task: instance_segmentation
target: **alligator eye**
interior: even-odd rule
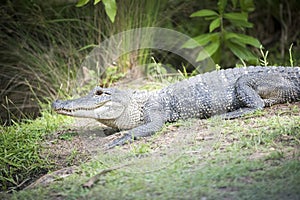
[[[99,96],[103,94],[103,91],[101,90],[97,90],[96,92],[95,90],[95,95],[98,95]]]

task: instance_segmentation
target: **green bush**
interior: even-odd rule
[[[198,53],[197,61],[201,61],[207,58],[212,56],[212,57],[216,63],[220,63],[221,57],[223,55],[224,47],[228,48],[236,57],[243,61],[246,61],[251,64],[258,64],[258,57],[249,50],[248,46],[252,46],[258,48],[262,45],[261,44],[258,39],[252,37],[244,33],[246,28],[252,28],[253,24],[248,21],[248,13],[254,11],[254,5],[252,0],[240,0],[239,2],[236,0],[231,0],[232,6],[230,9],[227,0],[219,0],[218,3],[217,10],[207,9],[203,9],[193,13],[190,17],[203,17],[210,22],[209,27],[209,33],[199,35],[199,36],[192,38],[197,41],[199,45],[197,46],[191,41],[189,41],[182,46],[185,48],[195,48],[199,46],[203,46],[203,50]]]

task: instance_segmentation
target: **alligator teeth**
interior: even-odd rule
[[[80,110],[84,110],[88,111],[89,110],[93,110],[97,108],[98,107],[93,107],[89,108],[82,108],[68,109],[60,108],[62,109],[57,109],[57,111],[72,112],[74,112]]]

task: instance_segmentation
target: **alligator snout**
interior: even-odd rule
[[[65,101],[60,100],[56,100],[52,103],[51,107],[52,105],[52,109],[57,110],[63,108],[64,102]]]
[[[68,101],[59,100],[55,100],[52,104],[52,109],[56,112],[60,114],[69,115],[71,115],[75,109],[73,107],[73,102],[66,100]]]

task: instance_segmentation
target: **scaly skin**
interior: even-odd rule
[[[129,131],[123,137],[112,142],[107,146],[112,147],[126,143],[142,137],[151,135],[160,130],[165,122],[173,122],[180,119],[195,118],[208,118],[215,115],[219,115],[225,119],[229,119],[236,118],[274,104],[298,101],[300,100],[300,67],[258,67],[239,68],[216,71],[196,76],[170,85],[158,91],[152,92],[124,90],[119,90],[115,88],[102,88],[98,86],[93,89],[87,96],[72,100],[62,101],[58,100],[53,103],[53,109],[58,113],[71,116],[93,118],[108,126]]]

